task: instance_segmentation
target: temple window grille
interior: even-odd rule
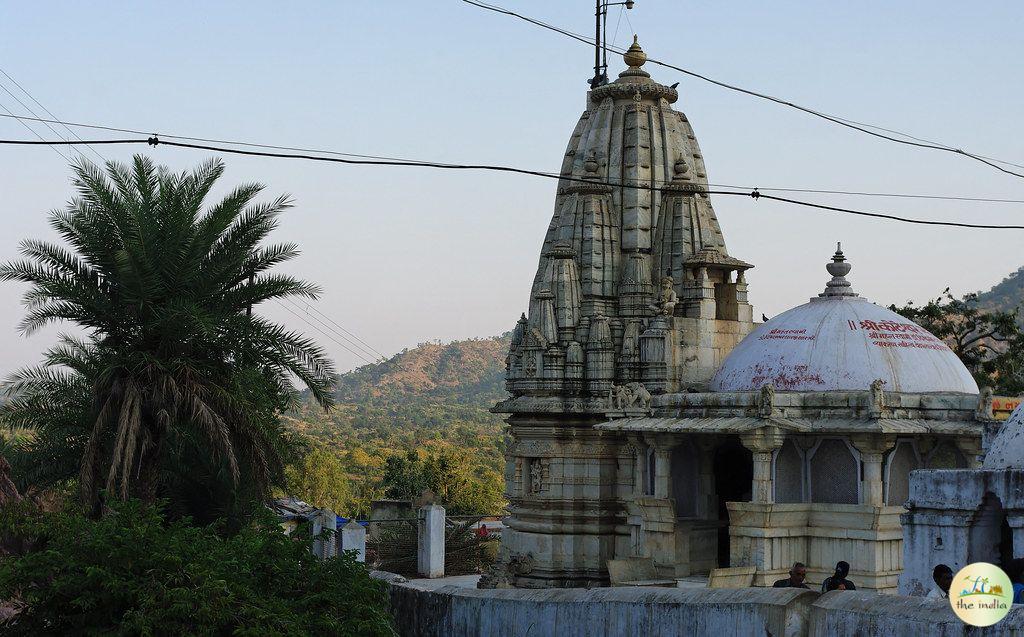
[[[773,482],[775,491],[773,500],[778,503],[797,503],[805,501],[804,457],[792,439],[787,439],[779,450],[775,453]]]
[[[886,469],[886,505],[902,505],[909,497],[909,472],[921,467],[920,459],[915,446],[910,440],[897,441],[896,447],[889,454]]]
[[[843,439],[822,439],[808,454],[810,502],[816,503],[858,504],[860,500],[860,475],[859,458],[855,450]]]
[[[959,469],[967,467],[967,462],[965,457],[953,442],[949,441],[944,441],[935,446],[935,447],[928,456],[927,461],[927,468],[932,469]]]

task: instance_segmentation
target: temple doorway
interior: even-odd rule
[[[993,493],[987,492],[972,521],[968,535],[968,553],[967,558],[969,562],[987,562],[1004,566],[1013,556],[1012,534],[1000,499]]]
[[[713,469],[718,509],[717,513],[718,525],[718,563],[721,568],[730,566],[729,516],[726,502],[751,501],[753,472],[753,462],[752,453],[742,445],[736,437],[731,437],[714,450]]]

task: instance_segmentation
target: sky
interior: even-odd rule
[[[190,136],[460,163],[492,163],[556,172],[575,123],[584,109],[593,49],[557,34],[453,0],[345,2],[30,3],[0,0],[0,67],[60,119]],[[860,3],[637,0],[634,10],[610,9],[609,35],[625,47],[635,31],[649,56],[722,80],[850,119],[895,129],[1024,165],[1022,32],[1024,3],[993,1],[970,5],[946,0]],[[224,155],[228,169],[214,198],[240,182],[264,182],[266,198],[289,192],[296,201],[272,239],[299,243],[303,254],[282,269],[319,284],[324,291],[315,308],[384,355],[428,341],[494,336],[510,329],[527,304],[543,236],[552,214],[555,182],[527,176],[405,168],[375,168]],[[1024,263],[1024,231],[936,228],[872,220],[739,197],[712,198],[731,255],[757,265],[747,276],[756,316],[777,314],[819,293],[828,277],[823,266],[840,240],[854,267],[849,278],[858,292],[878,303],[924,301],[949,287],[957,294],[989,288]],[[680,84],[676,109],[685,112],[696,130],[712,183],[1024,199],[1024,180],[951,154],[906,147],[866,136],[786,108],[648,65],[655,81]],[[71,197],[68,163],[49,147],[0,146],[0,262],[16,258],[23,238],[54,239],[45,216]],[[805,200],[922,218],[1004,224],[1024,222],[1024,205],[799,194]],[[24,287],[0,283],[0,374],[37,362],[63,326],[26,336],[18,332]],[[591,0],[494,0],[504,6],[584,34],[594,29]],[[319,339],[343,371],[365,363],[335,332],[272,303],[258,311]],[[106,160],[125,161],[139,151],[178,171],[197,165],[211,153],[165,147],[99,147]],[[0,117],[0,139],[34,139],[20,123]],[[0,112],[28,113],[0,88]],[[41,110],[0,73],[0,84],[37,111]],[[110,138],[110,132],[77,130],[85,139]],[[618,56],[610,57],[611,76],[625,68]],[[57,135],[36,123],[32,128],[49,140]]]

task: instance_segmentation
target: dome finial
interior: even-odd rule
[[[647,57],[638,42],[638,36],[634,34],[634,42],[625,53],[623,56],[625,63],[632,68],[639,68],[647,61]]]
[[[841,247],[841,242],[837,242],[837,248],[831,262],[826,265],[826,270],[833,277],[826,285],[826,289],[819,297],[852,297],[859,296],[853,292],[851,284],[845,277],[852,270],[852,266],[846,259]]]

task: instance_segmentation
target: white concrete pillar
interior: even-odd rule
[[[773,503],[774,497],[772,475],[772,465],[773,451],[756,451],[752,453],[753,465],[751,502],[768,503]]]
[[[861,492],[861,503],[876,506],[883,506],[885,502],[883,464],[885,456],[895,445],[895,437],[888,435],[875,435],[866,434],[852,436],[851,443],[860,453],[863,466],[863,480]]]
[[[367,533],[365,528],[354,520],[350,520],[340,531],[341,543],[341,551],[355,551],[357,562],[365,563],[366,543],[366,537]]]
[[[337,555],[337,516],[330,508],[324,508],[319,510],[313,520],[312,533],[314,537],[313,552],[316,557],[322,560],[326,560]],[[320,536],[325,530],[328,532],[325,538]]]
[[[772,464],[774,451],[781,448],[784,438],[776,426],[766,426],[759,429],[740,435],[742,445],[752,452],[753,470],[751,493],[751,501],[757,503],[774,503],[774,488],[772,476]]]
[[[883,506],[885,502],[884,497],[883,470],[882,466],[883,462],[884,454],[880,453],[866,452],[862,452],[861,457],[864,467],[864,482],[862,490],[862,500],[864,504],[875,506]]]
[[[431,578],[439,578],[444,577],[445,547],[445,510],[442,506],[431,504],[420,508],[418,512],[418,572],[422,577]]]

